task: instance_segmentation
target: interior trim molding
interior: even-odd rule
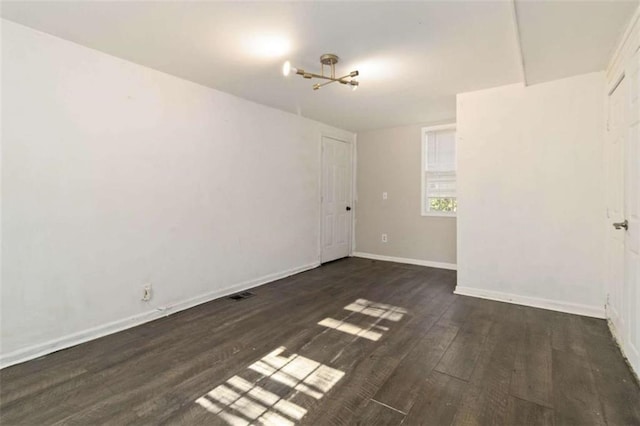
[[[444,269],[453,270],[457,270],[457,266],[456,264],[441,262],[432,261],[415,259],[380,255],[370,253],[360,252],[353,252],[351,256],[362,258],[400,263],[416,265]]]
[[[238,283],[227,288],[206,293],[177,303],[138,314],[57,338],[46,342],[33,345],[0,355],[0,369],[24,362],[64,349],[121,331],[185,310],[204,303],[246,290],[318,267],[320,262],[311,263],[280,272],[271,274],[258,278]]]
[[[640,4],[634,12],[624,31],[620,36],[617,41],[615,50],[611,56],[605,72],[606,72],[607,82],[610,83],[618,78],[620,74],[624,72],[624,65],[623,65],[626,49],[630,49],[634,52],[638,45],[638,23],[640,20]],[[634,43],[634,35],[636,39]],[[632,44],[628,47],[630,42]]]
[[[605,311],[604,307],[593,306],[573,303],[534,297],[518,295],[502,292],[462,286],[458,285],[454,291],[454,294],[486,299],[526,306],[579,315],[603,319],[605,318]]]

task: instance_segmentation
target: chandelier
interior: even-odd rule
[[[353,78],[359,75],[358,70],[352,71],[348,74],[341,77],[336,77],[335,70],[335,65],[339,60],[338,56],[334,54],[323,54],[320,58],[321,66],[321,70],[320,74],[306,72],[305,70],[292,67],[289,61],[285,62],[282,69],[284,76],[289,76],[292,72],[301,76],[306,79],[318,78],[319,79],[330,80],[323,83],[317,83],[313,85],[313,90],[317,90],[331,83],[338,82],[344,85],[348,85],[352,87],[352,90],[356,90],[360,83]],[[329,74],[325,75],[325,67],[328,67]]]

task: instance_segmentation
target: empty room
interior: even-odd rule
[[[0,425],[49,425],[508,425],[640,426],[640,0],[339,1],[48,1],[0,1],[1,88]]]

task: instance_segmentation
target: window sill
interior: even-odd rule
[[[457,217],[457,213],[439,212],[423,212],[422,211],[421,216],[426,217],[444,217],[455,218]]]

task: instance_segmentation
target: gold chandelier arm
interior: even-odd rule
[[[351,77],[353,77],[351,73],[336,79],[334,80],[338,81],[343,84],[349,84],[349,81],[351,80],[344,80]]]
[[[298,70],[297,74],[301,75],[305,78],[316,78],[340,82],[344,84],[348,84],[350,80],[345,80],[348,78],[353,77],[353,73],[348,74],[338,78],[331,77],[318,74],[314,73],[307,72],[303,70]]]
[[[318,90],[320,88],[335,82],[336,82],[341,80],[335,79],[328,79],[331,80],[321,84],[320,83],[314,84],[313,88],[314,90]],[[345,82],[344,84],[346,84]]]
[[[300,74],[304,76],[302,77],[309,78],[316,78],[334,81],[338,81],[339,79],[334,78],[327,76],[320,75],[318,74],[305,72],[304,74]]]

